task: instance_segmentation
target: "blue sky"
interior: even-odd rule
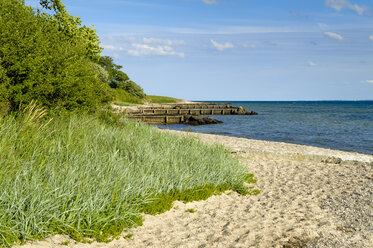
[[[360,100],[373,99],[373,0],[104,0],[63,0],[69,13],[80,17],[86,25],[94,25],[104,48],[103,55],[112,56],[117,64],[123,65],[125,72],[149,94],[164,95],[190,100]],[[38,0],[25,0],[27,5],[37,6]]]

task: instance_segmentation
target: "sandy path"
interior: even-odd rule
[[[107,244],[74,244],[73,240],[68,246],[69,247],[216,247],[373,247],[373,156],[281,143],[252,140],[205,134],[199,134],[200,139],[209,143],[219,143],[231,148],[233,153],[254,173],[257,179],[255,187],[261,190],[261,194],[254,196],[240,196],[232,192],[218,196],[214,196],[205,201],[187,203],[176,202],[172,210],[157,216],[146,215],[144,225],[131,231],[134,235],[129,239],[122,238]],[[67,247],[59,244],[67,238],[57,236],[25,247]],[[171,131],[183,135],[187,133]],[[194,213],[188,212],[192,208]]]

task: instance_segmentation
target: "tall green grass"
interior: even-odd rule
[[[192,201],[206,198],[213,194],[229,189],[245,194],[251,192],[244,182],[254,182],[253,177],[244,166],[240,165],[222,146],[209,146],[190,138],[183,138],[160,132],[154,128],[140,123],[124,121],[113,121],[109,124],[110,118],[105,117],[106,122],[94,116],[76,115],[46,119],[44,110],[31,106],[22,114],[0,117],[0,246],[11,246],[15,243],[22,243],[30,240],[41,239],[57,233],[66,234],[79,241],[88,238],[95,238],[99,241],[107,241],[127,228],[142,225],[141,212],[154,214],[166,211],[174,200]]]

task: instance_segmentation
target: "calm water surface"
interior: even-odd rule
[[[192,132],[208,133],[263,140],[276,141],[315,146],[340,150],[352,151],[369,154],[373,154],[373,101],[326,101],[304,102],[294,101],[296,102],[230,102],[236,106],[242,106],[250,111],[253,110],[260,114],[256,116],[213,116],[213,118],[223,121],[222,124],[199,126],[179,125],[159,126],[165,128],[177,130],[185,130],[190,128]]]

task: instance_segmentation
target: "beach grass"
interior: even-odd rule
[[[142,213],[156,214],[169,210],[174,200],[191,201],[205,199],[212,195],[230,189],[242,194],[255,193],[247,183],[254,182],[253,175],[243,166],[222,146],[209,146],[195,139],[160,132],[156,128],[140,123],[128,121],[108,112],[99,115],[77,114],[64,116],[46,117],[46,111],[33,105],[29,106],[21,113],[0,117],[0,245],[5,247],[40,239],[56,234],[65,234],[79,241],[84,241],[88,238],[100,241],[109,241],[118,235],[126,228],[134,227],[142,224]]]

